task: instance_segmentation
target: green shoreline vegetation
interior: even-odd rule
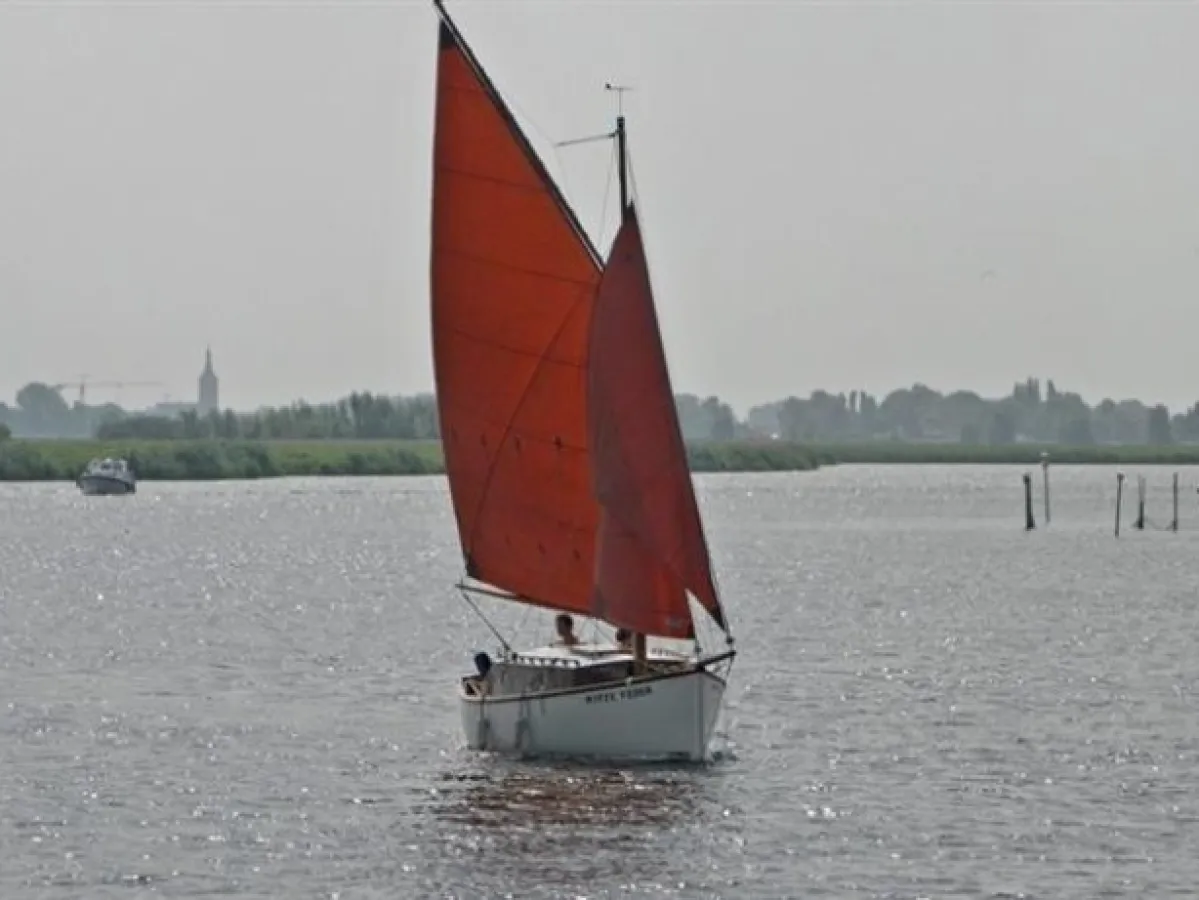
[[[990,399],[962,390],[944,394],[920,384],[894,390],[881,399],[862,391],[834,394],[819,389],[804,400],[794,396],[750,409],[743,420],[720,398],[678,393],[674,401],[693,472],[805,471],[834,464],[1005,464],[1036,466],[1045,452],[1059,464],[1160,465],[1199,464],[1199,402],[1172,416],[1166,405],[1106,399],[1091,407],[1079,395],[1029,377],[1014,384],[1009,396]],[[437,403],[431,393],[397,397],[356,391],[334,402],[261,408],[252,412],[200,411],[192,403],[164,404],[133,413],[115,404],[87,405],[83,394],[70,406],[60,390],[68,385],[31,382],[17,392],[15,407],[0,403],[0,480],[74,480],[91,458],[124,457],[143,480],[209,480],[291,476],[414,475],[443,473]]]
[[[400,476],[442,474],[444,469],[439,440],[286,440],[264,441],[232,440],[120,440],[12,439],[0,443],[0,481],[74,481],[90,459],[109,457],[127,459],[140,480],[227,480],[296,476]],[[807,471],[826,461],[808,448],[790,444],[756,444],[747,442],[689,446],[691,464],[694,471]]]
[[[91,458],[122,457],[130,461],[140,480],[232,480],[292,476],[397,476],[442,474],[443,467],[440,443],[435,440],[278,440],[268,441],[208,439],[122,440],[0,439],[0,481],[74,481]],[[992,464],[1037,465],[1045,452],[1054,464],[1199,465],[1199,445],[1066,447],[1049,445],[990,446],[893,442],[806,444],[777,441],[692,442],[688,448],[691,469],[696,472],[762,472],[806,471],[835,464]]]

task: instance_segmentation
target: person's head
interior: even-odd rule
[[[564,638],[573,637],[573,619],[569,614],[561,613],[556,618],[556,630],[559,637]]]
[[[484,652],[479,652],[474,656],[474,661],[479,678],[486,678],[492,667],[492,661],[489,655]]]
[[[632,636],[631,632],[626,628],[617,628],[615,635],[616,644],[623,646],[630,643]]]

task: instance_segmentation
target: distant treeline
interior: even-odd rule
[[[436,404],[433,396],[391,397],[362,392],[330,404],[311,404],[300,402],[281,408],[267,408],[251,413],[236,413],[230,410],[201,417],[189,409],[176,416],[129,415],[103,422],[96,430],[96,438],[104,440],[125,439],[180,440],[215,439],[264,441],[285,440],[437,440],[439,436]]]
[[[1079,447],[1100,445],[1165,446],[1175,443],[1199,442],[1199,404],[1173,416],[1164,405],[1147,406],[1137,400],[1104,400],[1092,408],[1078,395],[1031,377],[1015,385],[1009,396],[989,400],[967,390],[944,394],[921,384],[894,391],[880,399],[862,390],[835,394],[817,390],[806,398],[791,397],[751,409],[744,421],[738,420],[730,406],[718,398],[681,394],[675,398],[684,437],[689,442],[729,442],[771,439],[810,444],[893,442],[956,444],[999,447],[1027,444]],[[333,403],[312,404],[304,402],[246,413],[227,411],[202,417],[188,409],[131,414],[116,406],[67,405],[56,388],[35,382],[18,391],[16,407],[0,406],[0,422],[19,437],[96,437],[101,439],[222,440],[436,440],[439,436],[436,403],[430,394],[405,397],[358,392]]]
[[[1008,397],[987,400],[970,391],[958,391],[945,395],[921,384],[892,392],[880,401],[866,391],[834,394],[818,390],[805,399],[795,397],[751,409],[745,422],[749,431],[774,434],[783,440],[813,442],[860,442],[882,440],[1000,446],[1028,443],[1085,448],[1101,444],[1166,446],[1176,442],[1199,442],[1199,404],[1173,417],[1164,405],[1147,406],[1137,400],[1104,400],[1092,408],[1077,394],[1059,390],[1051,379],[1043,388],[1039,379],[1031,378],[1016,384]]]
[[[264,440],[361,439],[433,440],[440,437],[436,403],[434,396],[392,397],[367,393],[355,393],[332,404],[295,403],[288,407],[263,409],[252,413],[225,412],[201,417],[188,410],[177,416],[127,415],[111,418],[98,426],[95,436],[101,439],[137,438],[146,439],[195,439],[208,438]],[[680,395],[675,399],[684,436],[688,441],[727,441],[752,437],[748,430],[737,423],[731,407],[712,397],[702,400],[692,395]]]
[[[355,393],[334,403],[314,404],[299,402],[283,408],[266,408],[250,413],[236,413],[230,410],[201,417],[191,407],[131,414],[116,405],[90,406],[78,403],[70,407],[55,388],[35,382],[18,391],[16,408],[0,404],[0,425],[6,425],[15,436],[35,438],[68,438],[194,440],[209,438],[261,440],[382,439],[436,439],[438,435],[436,405],[432,396],[392,397],[365,392]]]
[[[1199,444],[1179,444],[1166,446],[1128,445],[1065,446],[1046,443],[1035,443],[1000,445],[974,445],[958,443],[947,443],[888,441],[870,441],[786,446],[803,446],[816,455],[823,465],[841,464],[904,465],[1013,465],[1034,466],[1046,458],[1053,464],[1076,465],[1199,465]]]
[[[248,479],[284,476],[331,476],[436,474],[444,471],[440,442],[424,440],[361,440],[270,441],[183,439],[149,440],[35,440],[11,439],[0,443],[0,481],[36,481],[75,480],[90,459],[101,457],[127,458],[140,480],[195,480]],[[815,468],[824,456],[808,448],[778,442],[766,444],[738,443],[703,444],[689,447],[689,461],[694,471],[801,471]]]

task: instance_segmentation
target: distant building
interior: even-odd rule
[[[197,409],[196,404],[185,402],[161,402],[145,410],[146,415],[171,418],[179,418],[184,412],[193,412]]]
[[[205,416],[210,413],[219,411],[219,381],[213,368],[211,349],[207,347],[206,352],[205,367],[199,378],[199,387],[198,402],[196,406],[196,412],[201,416]]]

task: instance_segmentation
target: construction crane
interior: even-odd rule
[[[81,376],[80,380],[64,382],[51,385],[53,389],[60,392],[66,388],[71,387],[77,388],[78,392],[77,404],[84,405],[87,387],[110,387],[119,389],[127,387],[162,387],[163,383],[155,381],[88,381],[86,376]]]

